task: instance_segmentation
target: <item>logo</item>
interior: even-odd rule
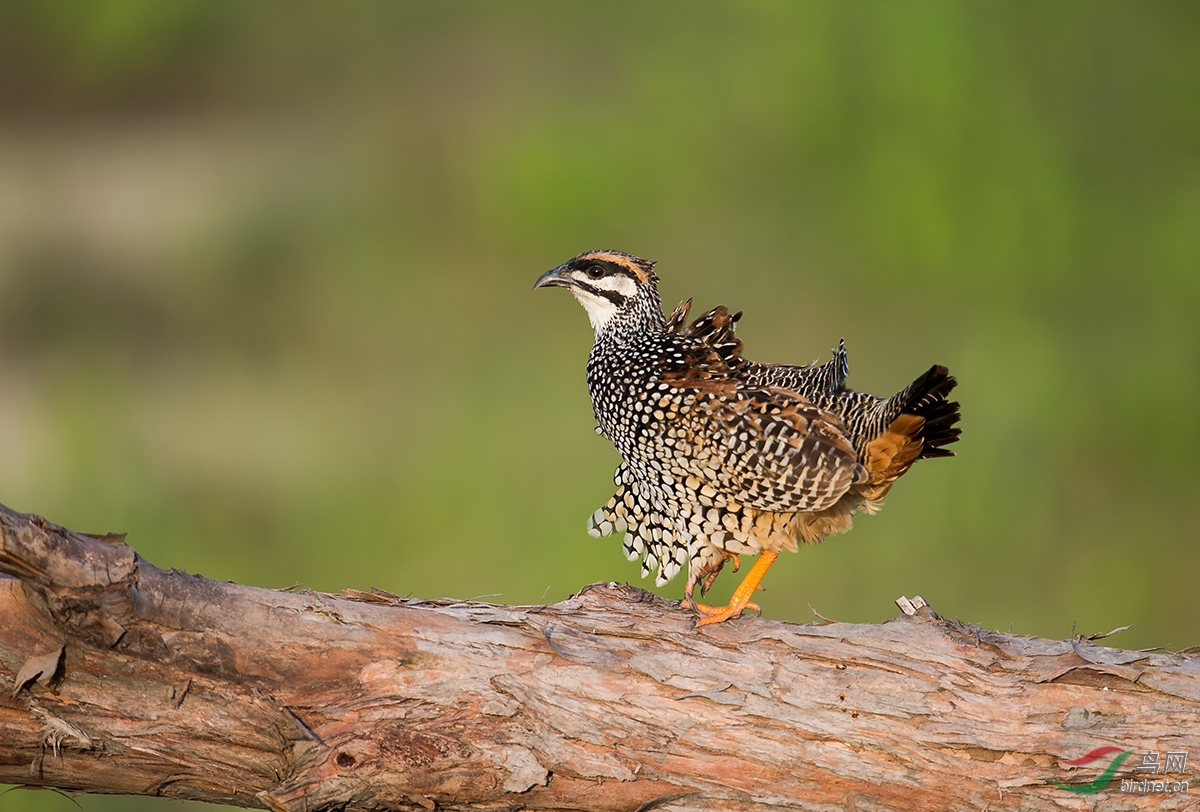
[[[1078,794],[1096,794],[1107,787],[1124,761],[1134,751],[1112,746],[1104,746],[1093,750],[1078,759],[1061,762],[1070,766],[1084,766],[1110,755],[1116,753],[1099,777],[1089,782],[1081,784],[1064,784],[1053,781],[1048,782],[1057,787]]]
[[[1108,761],[1107,765],[1095,779],[1077,784],[1065,784],[1047,778],[1047,783],[1064,790],[1078,794],[1096,794],[1106,789],[1113,781],[1117,772],[1125,761],[1135,751],[1110,745],[1097,748],[1076,759],[1062,761],[1063,766],[1078,767]],[[1148,751],[1142,754],[1140,764],[1132,770],[1135,774],[1142,773],[1153,775],[1164,774],[1184,774],[1186,766],[1187,751],[1168,751],[1160,762],[1158,751]],[[1144,779],[1122,778],[1119,792],[1136,794],[1189,793],[1189,780],[1170,781],[1166,780],[1156,781]]]

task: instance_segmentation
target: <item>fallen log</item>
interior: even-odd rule
[[[266,590],[155,568],[115,537],[88,536],[0,507],[0,659],[0,782],[95,792],[170,796],[287,812],[326,810],[541,809],[604,810],[949,810],[1078,808],[1088,793],[1136,808],[1191,809],[1191,795],[1121,792],[1134,779],[1187,782],[1192,764],[1179,765],[1178,753],[1200,754],[1200,655],[1111,650],[1081,636],[1063,642],[1004,634],[941,618],[920,603],[887,624],[797,625],[750,617],[699,629],[679,606],[634,587],[596,583],[558,605],[520,606],[400,598],[383,592],[331,594]],[[1176,774],[1149,775],[1142,762],[1150,754],[1175,754]],[[1077,767],[1067,764],[1105,747],[1114,748]],[[1103,787],[1088,790],[1119,760]]]

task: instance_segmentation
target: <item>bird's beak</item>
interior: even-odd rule
[[[563,264],[543,274],[538,278],[533,287],[534,290],[541,287],[548,286],[570,287],[573,283],[573,279],[565,275],[567,265]]]

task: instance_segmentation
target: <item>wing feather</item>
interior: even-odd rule
[[[669,466],[677,477],[691,477],[716,493],[714,500],[774,512],[819,511],[831,506],[852,486],[868,477],[838,418],[793,391],[767,386],[755,386],[730,378],[727,366],[711,347],[689,343],[670,369],[664,370],[657,387],[665,402],[679,405],[674,419],[664,424],[677,450],[688,452],[671,455]]]

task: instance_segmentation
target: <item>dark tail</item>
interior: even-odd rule
[[[960,403],[946,399],[958,383],[945,366],[935,365],[883,405],[885,412],[894,414],[893,420],[903,414],[911,414],[924,419],[919,435],[924,444],[919,458],[928,458],[954,456],[954,452],[944,447],[958,441],[962,430],[956,426],[960,419]]]

